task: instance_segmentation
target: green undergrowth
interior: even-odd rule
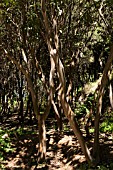
[[[105,132],[112,133],[113,131],[113,117],[108,117],[110,118],[106,117],[103,121],[104,122],[100,123],[100,132],[103,133],[107,133]],[[90,128],[89,131],[90,133],[94,133],[94,128]]]
[[[0,128],[0,168],[3,169],[3,167],[4,167],[2,163],[5,159],[5,155],[8,153],[10,153],[14,152],[15,149],[13,148],[10,136],[10,134],[8,133],[9,132]]]
[[[113,163],[112,162],[108,164],[103,164],[105,165],[101,164],[96,167],[91,168],[93,167],[91,167],[86,163],[82,165],[80,165],[79,169],[76,170],[113,170]]]
[[[23,136],[31,134],[36,134],[36,131],[34,131],[30,129],[23,128],[19,127],[21,128],[15,129],[6,130],[1,128],[0,129],[0,169],[4,170],[2,169],[4,169],[4,165],[5,159],[7,154],[11,154],[11,153],[15,152],[16,149],[15,146],[14,146],[12,141],[16,140],[17,138],[17,137],[21,136],[25,135]]]
[[[106,116],[102,123],[101,122],[100,128],[100,132],[113,132],[113,111],[110,116]]]

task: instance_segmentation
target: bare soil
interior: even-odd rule
[[[24,125],[24,129],[25,133],[19,134],[15,132],[11,137],[12,141],[12,145],[15,149],[13,153],[9,153],[5,155],[5,160],[3,163],[5,167],[5,170],[57,170],[84,170],[84,165],[87,169],[88,166],[86,162],[86,160],[82,152],[79,144],[78,141],[73,133],[71,129],[61,132],[61,133],[56,130],[54,130],[53,126],[52,128],[47,130],[47,150],[46,161],[40,165],[37,160],[38,154],[38,132],[37,127],[36,125],[32,125],[32,126],[27,123],[26,128]],[[113,141],[111,135],[112,134],[101,134],[100,137],[100,142],[101,164],[106,165],[107,165],[112,162],[113,162]],[[4,125],[4,124],[0,125],[4,128],[11,128],[11,122],[8,123]],[[90,151],[92,148],[93,142],[90,138],[89,145]],[[35,134],[31,133],[35,131]],[[90,170],[92,169],[91,167]]]

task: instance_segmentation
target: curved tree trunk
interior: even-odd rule
[[[96,165],[99,161],[99,124],[101,112],[102,106],[102,99],[104,94],[104,90],[108,81],[108,72],[110,69],[113,59],[113,45],[111,48],[110,54],[109,56],[103,72],[103,76],[102,77],[101,82],[98,93],[97,109],[95,119],[95,127],[94,140],[93,153],[93,157],[95,161],[95,163]]]
[[[62,107],[63,107],[64,113],[65,115],[68,119],[70,123],[71,128],[72,128],[74,133],[77,137],[80,144],[83,152],[85,156],[87,161],[90,163],[92,162],[92,158],[90,154],[90,152],[87,146],[87,145],[84,140],[83,136],[77,123],[75,117],[75,115],[71,108],[69,104],[66,100],[65,89],[65,81],[64,70],[61,60],[60,60],[58,55],[57,55],[53,58],[55,59],[55,63],[57,68],[57,71],[59,75],[59,81],[61,85],[61,87],[59,93],[60,98]]]
[[[49,81],[50,89],[48,99],[47,105],[45,110],[44,114],[40,115],[38,115],[38,119],[39,131],[39,162],[43,162],[45,160],[46,156],[46,132],[45,121],[48,115],[49,114],[53,99],[54,89],[54,83],[53,79],[55,71],[55,64],[53,58],[50,58],[51,67]]]
[[[54,101],[52,101],[52,103],[55,113],[55,117],[57,121],[57,127],[60,132],[62,129],[62,117],[60,112],[59,114],[59,112],[56,105]]]
[[[51,40],[53,36],[52,35],[51,30],[49,26],[48,19],[46,13],[45,0],[42,0],[41,3],[42,10],[42,14],[44,19],[45,29],[47,34],[46,37],[45,35],[48,48],[50,55],[51,58],[53,58],[55,65],[57,69],[58,76],[60,85],[59,94],[60,99],[62,107],[64,111],[65,116],[67,117],[74,132],[78,139],[81,146],[83,152],[88,162],[90,163],[92,162],[92,158],[89,151],[87,146],[85,142],[81,132],[75,119],[75,115],[71,108],[69,104],[66,100],[65,87],[65,74],[63,65],[59,57],[59,44],[57,32],[57,23],[55,19],[56,18],[53,18],[54,34],[54,40],[52,41]],[[54,43],[55,48],[51,47],[53,46],[52,42],[55,42]]]

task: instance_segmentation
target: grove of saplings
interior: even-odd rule
[[[0,68],[0,125],[2,129],[11,119],[11,126],[15,126],[16,128],[23,127],[27,124],[32,126],[37,125],[39,138],[37,142],[39,145],[37,158],[37,162],[44,162],[46,159],[47,144],[46,133],[50,128],[56,130],[57,133],[63,133],[65,129],[64,127],[70,125],[69,128],[76,137],[87,162],[90,166],[95,167],[101,162],[101,152],[99,152],[100,144],[100,134],[107,133],[111,135],[113,131],[113,19],[113,7],[112,0],[108,1],[109,0],[100,1],[96,0],[90,1],[71,0],[57,1],[53,0],[47,1],[43,0],[39,1],[31,0],[28,1],[4,0],[1,3],[1,10],[0,14],[1,22],[1,45]],[[50,126],[48,120],[51,120],[55,126]],[[89,148],[88,142],[92,142],[92,148]]]

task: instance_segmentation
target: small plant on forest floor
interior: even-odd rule
[[[31,134],[35,134],[37,133],[31,130],[31,129],[29,130],[25,128],[19,127],[21,128],[16,129],[18,130],[12,129],[13,130],[9,129],[11,130],[5,130],[1,128],[0,129],[0,169],[1,169],[3,170],[4,168],[5,159],[7,154],[13,153],[16,149],[16,147],[15,149],[12,143],[12,137],[14,141],[14,136],[21,136],[26,134],[27,135]]]
[[[5,156],[7,153],[11,153],[14,152],[14,148],[12,146],[11,140],[9,136],[8,132],[0,128],[0,168],[3,169],[3,164],[1,163],[5,160]]]
[[[111,118],[106,118],[102,123],[100,127],[100,131],[103,132],[113,132],[113,117],[109,117]]]
[[[94,98],[94,95],[90,96],[83,100],[85,101],[81,102],[76,102],[76,104],[75,113],[78,118],[84,117],[88,114],[90,113],[90,109],[91,109]]]
[[[77,169],[78,170],[80,169],[81,170],[112,170],[113,168],[113,163],[111,163],[108,165],[109,164],[103,165],[98,165],[97,167],[93,167],[93,168],[87,165],[89,164],[86,163],[82,165],[80,165],[79,169]]]

